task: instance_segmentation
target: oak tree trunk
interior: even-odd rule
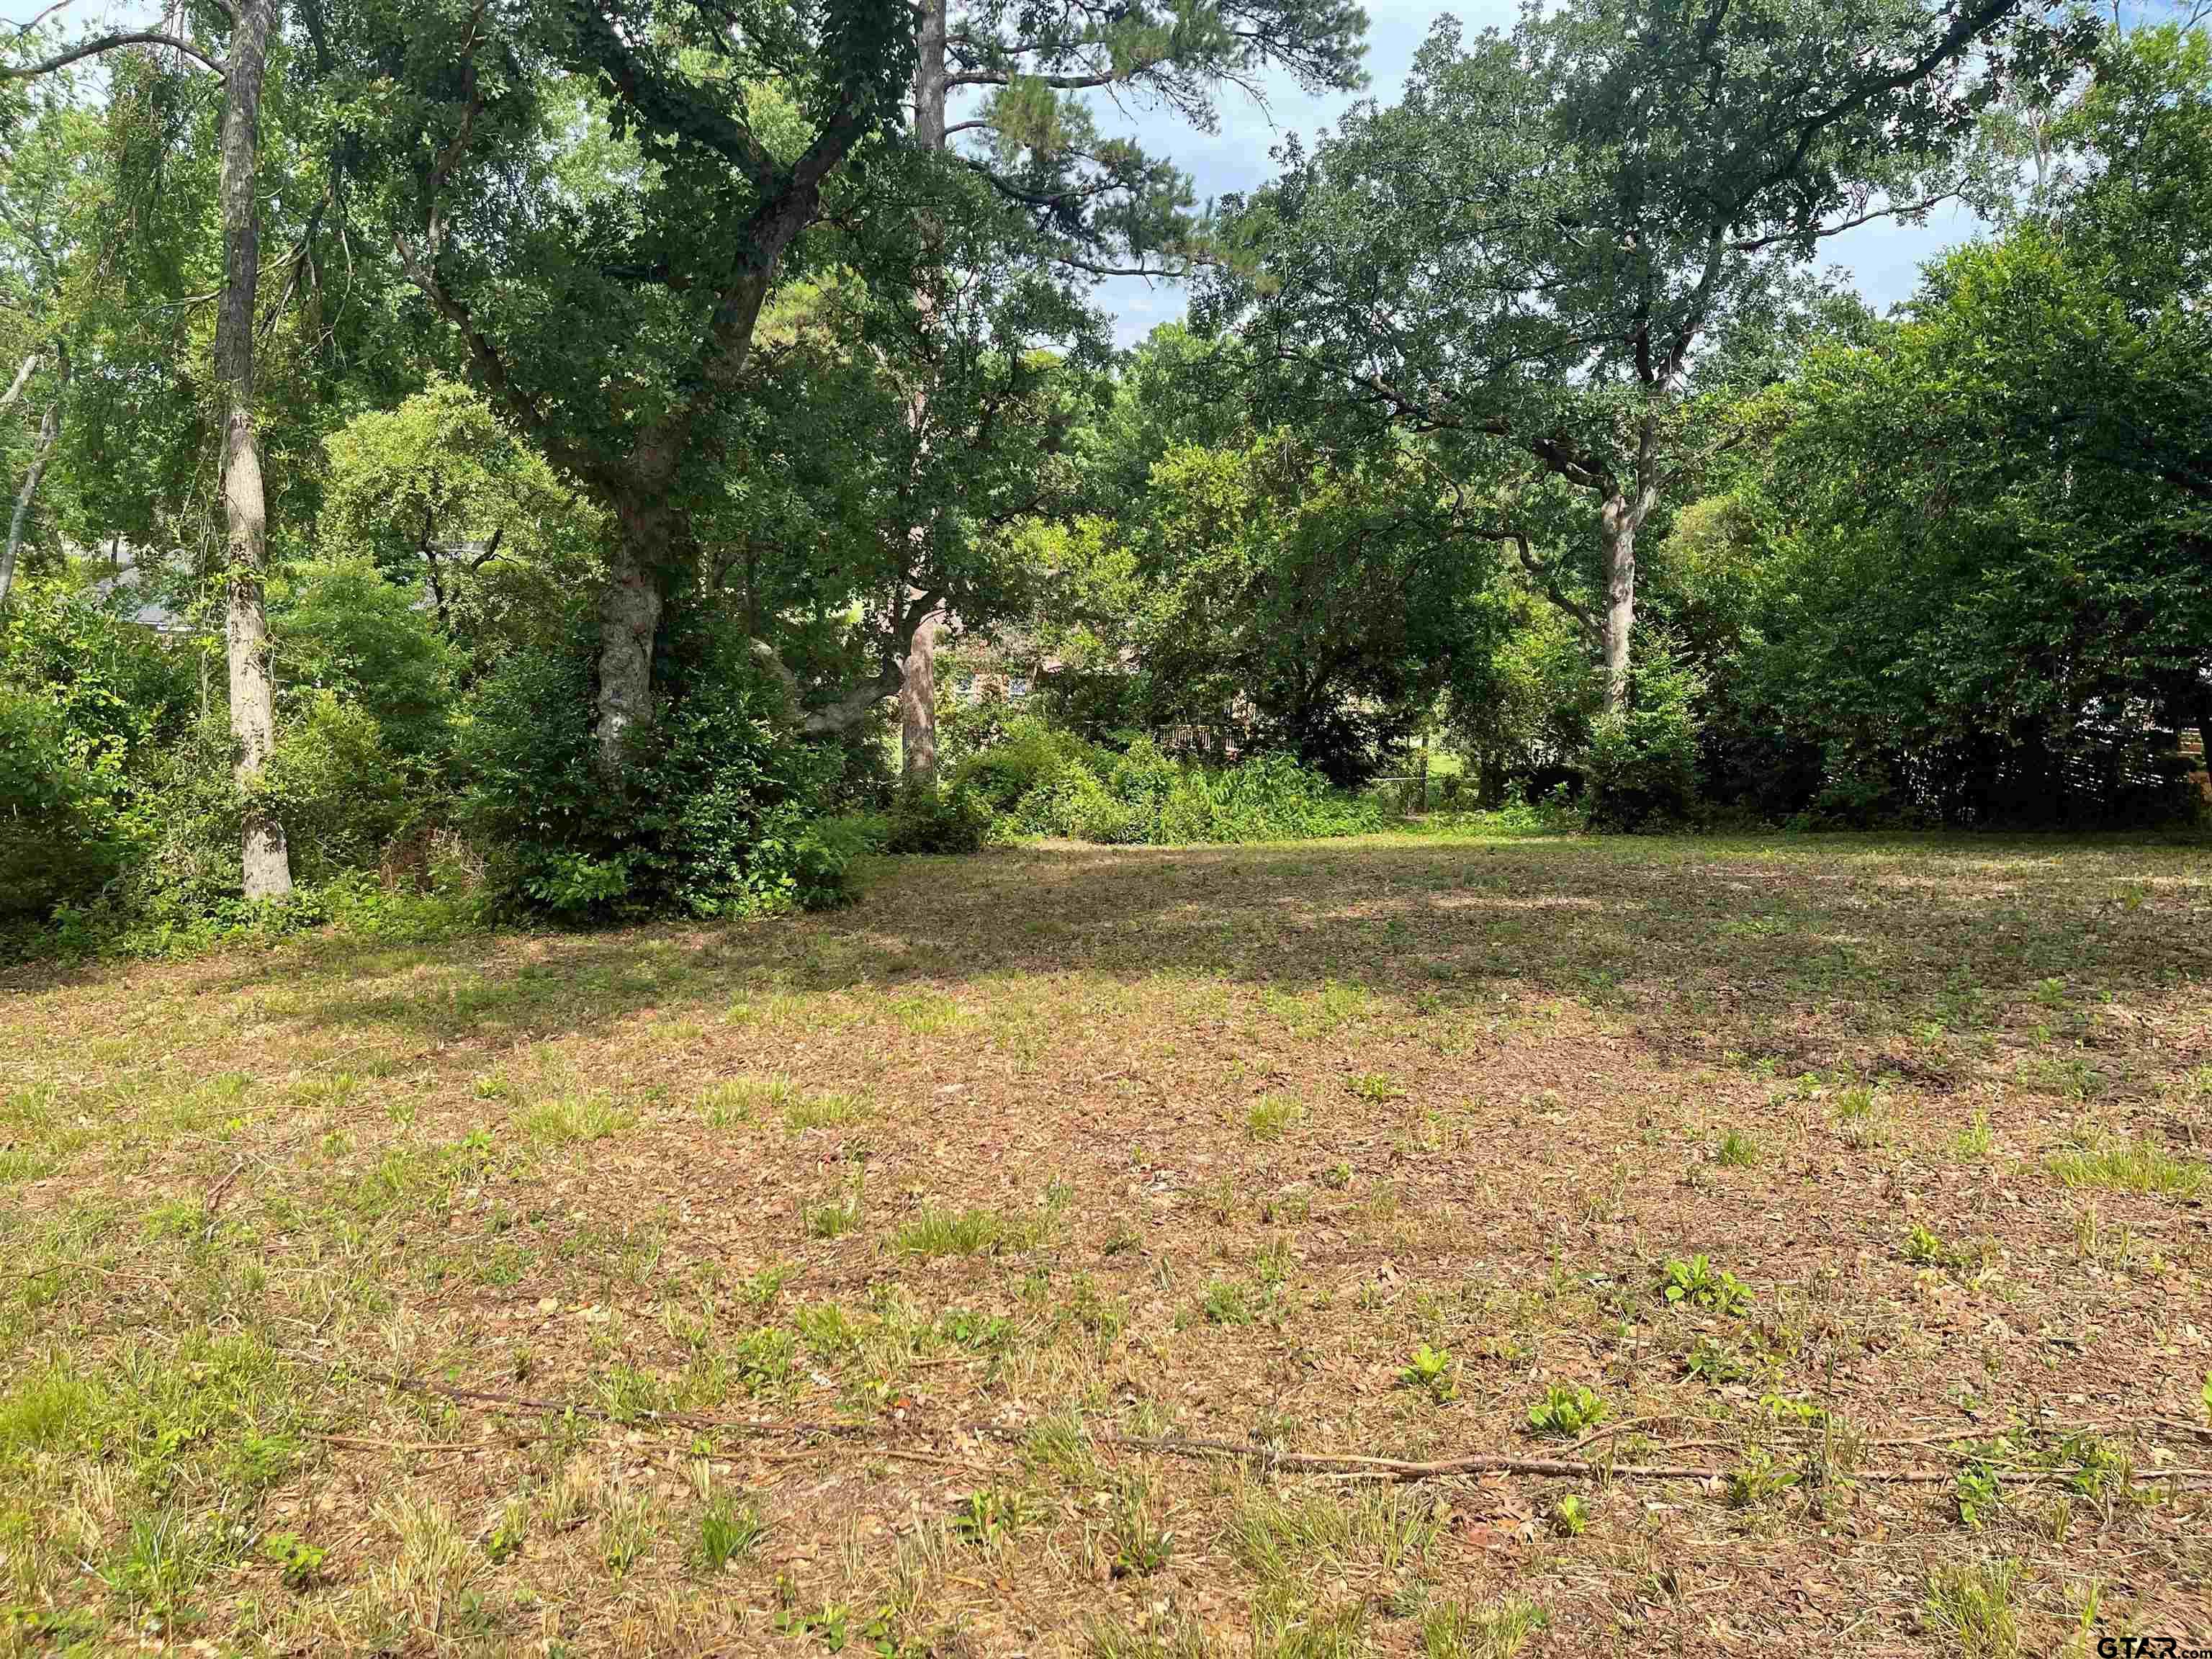
[[[655,507],[648,506],[623,510],[599,602],[595,735],[600,770],[611,779],[621,774],[633,735],[650,725],[652,718],[652,668],[654,644],[665,601],[659,568],[665,555],[669,526]]]
[[[935,718],[934,641],[939,618],[933,615],[924,618],[915,629],[905,655],[899,699],[902,731],[902,778],[907,786],[933,790],[938,775]]]
[[[1636,542],[1639,532],[1656,506],[1661,492],[1658,459],[1661,435],[1659,411],[1648,404],[1642,420],[1630,489],[1607,487],[1601,502],[1600,526],[1605,596],[1601,632],[1606,675],[1607,714],[1617,717],[1628,713],[1632,683],[1632,647],[1635,617]],[[1671,378],[1657,387],[1661,397],[1672,395]]]
[[[228,537],[226,632],[234,780],[247,798],[241,851],[243,890],[248,899],[282,897],[293,890],[284,830],[254,789],[274,742],[273,690],[264,592],[267,564],[267,507],[254,401],[254,326],[259,251],[257,198],[258,111],[275,12],[274,0],[235,0],[235,22],[228,58],[218,186],[224,251],[224,282],[216,317],[213,363],[222,400],[222,487]]]
[[[683,514],[667,504],[693,441],[691,431],[699,411],[696,404],[679,410],[640,440],[629,456],[628,485],[611,493],[617,531],[599,603],[594,732],[599,769],[610,781],[621,777],[633,737],[653,723],[653,665],[659,626],[666,605],[668,573],[678,566],[678,535],[688,536]],[[787,194],[748,230],[754,240],[749,269],[720,301],[712,331],[720,343],[704,369],[703,379],[716,391],[736,385],[747,360],[753,331],[786,249],[814,214],[818,194],[811,188]]]

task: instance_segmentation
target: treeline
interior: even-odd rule
[[[52,21],[15,40],[0,88],[0,438],[11,517],[0,583],[0,909],[48,938],[167,939],[255,916],[435,907],[592,917],[837,902],[866,848],[953,848],[1018,832],[1145,842],[1347,832],[1379,821],[1352,792],[1421,750],[1464,757],[1469,809],[1522,803],[1623,829],[1735,817],[1822,825],[2159,822],[2197,811],[2175,736],[2212,723],[2212,594],[2206,593],[2212,130],[2204,32],[1871,0],[1822,15],[1732,3],[1636,23],[1587,0],[1470,39],[1441,24],[1395,101],[1361,106],[1255,196],[1200,211],[1173,167],[1097,130],[1086,89],[1141,92],[1203,125],[1224,76],[1355,84],[1362,17],[1324,0],[1039,16],[934,1],[727,14],[681,1],[249,5],[73,41]],[[1993,222],[1885,320],[1816,274],[1829,235],[1965,198]],[[1109,270],[1187,278],[1194,318],[1113,353],[1094,285]],[[974,692],[975,677],[1034,686],[1027,720]]]
[[[2204,31],[2151,27],[2100,36],[2050,103],[1978,117],[1992,155],[2022,132],[2043,170],[2026,195],[1987,198],[1993,230],[1926,268],[1918,292],[1891,319],[1795,266],[1745,274],[1679,386],[1490,375],[1400,353],[1394,368],[1324,380],[1283,337],[1342,327],[1309,296],[1328,281],[1216,275],[1206,315],[1241,327],[1158,333],[1124,372],[1094,460],[1117,506],[1038,531],[1051,595],[1035,626],[1060,672],[1038,676],[1061,720],[1090,736],[1170,729],[1203,751],[1281,748],[1344,782],[1405,763],[1407,739],[1431,733],[1468,757],[1480,801],[1565,797],[1612,828],[1736,819],[1814,826],[2136,824],[2195,820],[2204,801],[2183,742],[2212,740],[2212,329],[2204,253],[2212,228],[2212,63]],[[1619,324],[1632,362],[1652,333],[1644,289],[1590,304],[1573,340],[1553,337],[1563,323],[1476,317],[1508,252],[1430,240],[1431,261],[1389,303],[1478,347],[1583,351]],[[1377,167],[1334,180],[1342,154],[1405,111],[1348,122],[1352,136],[1246,212],[1291,253],[1344,239],[1338,262],[1379,316],[1390,240],[1404,232],[1333,198],[1419,179]],[[1639,477],[1650,481],[1626,574],[1617,531]],[[1383,327],[1357,336],[1368,362],[1391,360]],[[1476,112],[1433,94],[1425,113],[1442,122]]]

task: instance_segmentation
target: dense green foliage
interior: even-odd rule
[[[611,791],[595,765],[580,653],[517,653],[486,679],[471,702],[456,752],[459,827],[491,851],[489,892],[495,905],[573,918],[634,915],[670,908],[702,917],[842,902],[848,856],[840,843],[814,833],[807,820],[823,781],[823,758],[788,733],[776,694],[725,639],[690,642],[709,662],[690,678],[687,696],[666,700],[620,792]]]
[[[1344,793],[1288,756],[1264,753],[1222,767],[1171,758],[1149,738],[1141,738],[1121,753],[1096,747],[1030,718],[1011,722],[1001,742],[964,763],[952,779],[953,797],[966,795],[991,813],[1000,834],[1066,836],[1112,844],[1178,844],[1273,841],[1371,833],[1383,825],[1376,803]]]
[[[0,915],[42,915],[57,904],[97,888],[112,874],[121,858],[113,793],[100,768],[74,751],[64,722],[52,704],[17,687],[0,687]]]
[[[1747,818],[1803,825],[2175,823],[2203,811],[2178,741],[2212,723],[2212,39],[2202,27],[2104,26],[2000,0],[1705,3],[1658,15],[1577,0],[1474,35],[1440,24],[1405,86],[1285,153],[1267,188],[1202,214],[1172,164],[1102,132],[1087,92],[1139,91],[1205,125],[1221,76],[1285,70],[1310,88],[1355,85],[1360,17],[1328,0],[1278,0],[1048,17],[989,6],[768,4],[736,19],[687,0],[360,4],[287,13],[260,124],[259,422],[269,478],[274,747],[248,793],[232,776],[205,302],[226,269],[214,196],[224,89],[182,52],[130,47],[0,87],[0,453],[21,544],[0,601],[0,897],[13,944],[192,941],[228,926],[731,915],[846,902],[869,854],[969,853],[1023,835],[1154,845],[1370,833],[1438,763],[1423,805],[1491,827],[1632,830]],[[1811,272],[1828,235],[1958,194],[1987,219],[1888,319]],[[1198,273],[1195,317],[1116,354],[1089,283],[1103,268]],[[902,787],[889,716],[925,617],[941,613],[939,781]],[[280,916],[241,904],[239,837],[263,817],[282,823],[302,896]],[[27,64],[68,38],[52,19],[6,49]]]
[[[1820,754],[1822,786],[1868,793],[1846,817],[1906,813],[1962,821],[2140,820],[2170,815],[2177,805],[2172,733],[2206,718],[2212,589],[2204,498],[2185,486],[2203,424],[2204,328],[2191,317],[2130,318],[2043,230],[2031,225],[1996,246],[1962,252],[1934,270],[1918,317],[1868,349],[1816,354],[1786,394],[1796,405],[1765,475],[1746,486],[1771,531],[1776,558],[1760,574],[1756,634],[1740,648],[1733,717]]]

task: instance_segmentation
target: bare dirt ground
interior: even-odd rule
[[[1411,838],[1181,852],[1050,847],[889,866],[862,906],[830,917],[568,936],[483,935],[410,945],[331,936],[184,963],[16,973],[0,1007],[0,1650],[175,1645],[243,1652],[1421,1655],[2060,1653],[2129,1633],[2212,1647],[2212,852],[2202,847],[1951,839],[1474,842]]]

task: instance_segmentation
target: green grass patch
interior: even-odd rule
[[[2069,1188],[2089,1188],[2187,1199],[2197,1196],[2206,1188],[2209,1170],[2205,1163],[2178,1158],[2147,1137],[2124,1141],[2107,1140],[2092,1148],[2069,1150],[2052,1157],[2047,1164],[2051,1175]]]

